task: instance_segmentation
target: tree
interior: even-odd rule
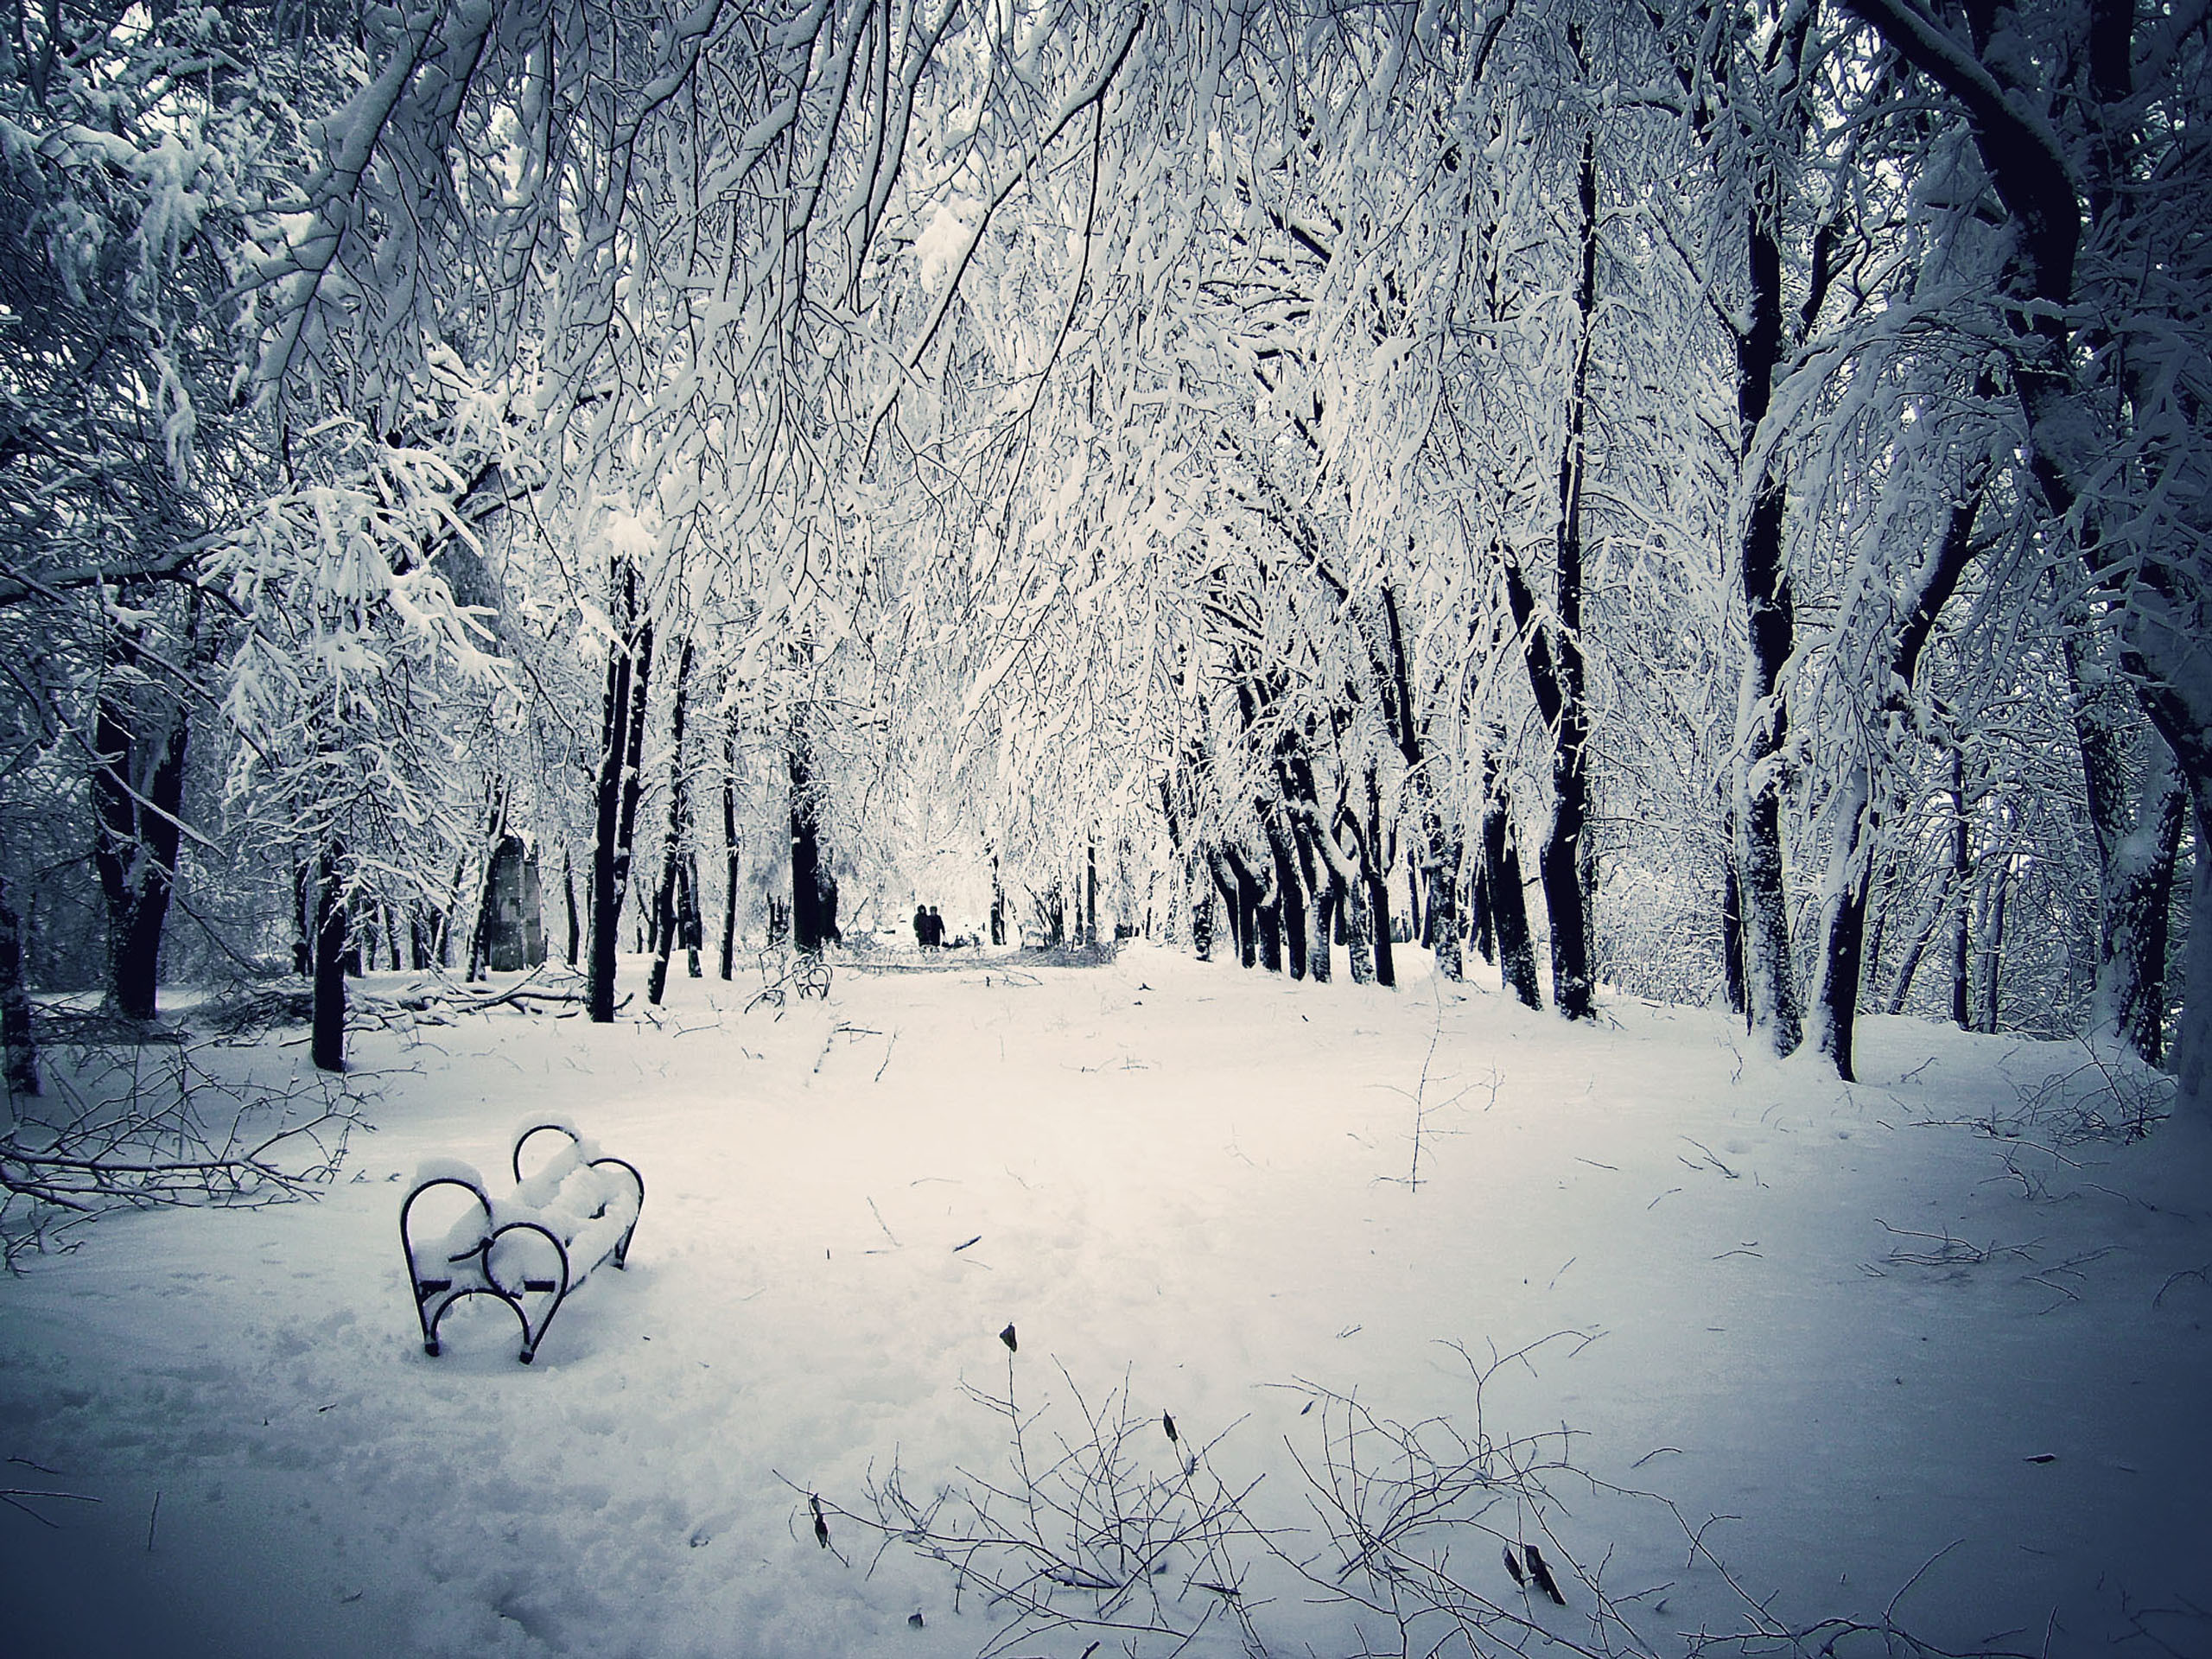
[[[2196,21],[2111,0],[2075,7],[1971,6],[1953,18],[1906,0],[1850,0],[1891,50],[1950,99],[1969,133],[2010,234],[1993,255],[1988,306],[2010,352],[2010,378],[2025,429],[2022,481],[2048,536],[2081,558],[2094,606],[2113,614],[2121,663],[2190,792],[2200,849],[2212,829],[2212,677],[2202,670],[2199,616],[2212,571],[2203,511],[2209,411],[2186,385],[2208,351],[2198,296],[2206,283],[2202,146],[2197,143],[2206,41]],[[2190,983],[2172,1059],[2183,1098],[2200,1112],[2212,1101],[2212,870],[2200,853],[2192,904]]]

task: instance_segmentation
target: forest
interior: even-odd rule
[[[13,0],[0,42],[0,1603],[28,1650],[290,1655],[1218,1656],[2177,1654],[2207,1649],[2212,1277],[2212,0]],[[556,1276],[499,1288],[493,1198],[429,1277],[408,1220],[416,1196],[521,1155],[520,1110],[636,1182],[591,1187]],[[568,1258],[594,1224],[620,1274]]]
[[[690,952],[904,931],[908,901],[944,895],[975,936],[1053,942],[1137,931],[1293,976],[1389,982],[1406,948],[1576,1021],[1599,988],[1732,1008],[1777,1054],[1807,1045],[1849,1079],[1859,1011],[1939,1013],[1967,1028],[2108,1037],[2204,1095],[2202,842],[2212,798],[2207,573],[2205,10],[2200,3],[1484,0],[1484,4],[703,3],[682,13],[552,0],[15,8],[1,77],[0,628],[6,718],[0,960],[13,1088],[37,1086],[29,990],[89,988],[143,1022],[162,979],[307,972],[321,1065],[343,1065],[346,965],[483,966],[497,851],[517,840],[596,1020],[613,1015],[617,946]]]

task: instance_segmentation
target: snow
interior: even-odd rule
[[[854,1517],[894,1468],[910,1496],[1008,1481],[1007,1390],[1035,1447],[1126,1412],[1135,1463],[1175,1479],[1217,1477],[1300,1554],[1324,1547],[1306,1483],[1348,1400],[1383,1420],[1542,1441],[1588,1476],[1672,1501],[1742,1586],[1787,1624],[1885,1616],[1931,1643],[2038,1652],[2212,1652],[2212,1245],[2199,1140],[2053,1141],[2103,1076],[2082,1051],[1873,1018],[1861,1030],[1861,1085],[1760,1057],[1722,1014],[1607,999],[1596,1027],[1573,1028],[1472,988],[1309,986],[1133,945],[1109,967],[1047,968],[986,952],[876,974],[842,966],[830,1001],[744,1013],[749,985],[673,980],[670,1007],[607,1027],[503,1009],[409,1033],[355,1033],[355,1078],[372,1123],[322,1202],[264,1210],[118,1214],[0,1288],[0,1447],[8,1487],[72,1492],[35,1503],[53,1528],[0,1506],[0,1569],[14,1653],[969,1656],[1012,1616],[895,1543],[881,1554]],[[643,1173],[649,1194],[625,1271],[594,1274],[524,1368],[505,1309],[456,1307],[439,1359],[423,1353],[395,1234],[409,1179],[459,1160],[502,1174],[519,1114],[577,1125]],[[1742,1630],[1746,1608],[1662,1506],[1554,1471],[1540,1541],[1569,1598],[1564,1611],[1522,1599],[1484,1533],[1460,1569],[1473,1588],[1548,1630],[1588,1642],[1591,1571],[1624,1608],[1650,1651],[1682,1653],[1693,1630]],[[1395,1633],[1287,1581],[1249,1548],[1237,1560],[1269,1652],[1346,1656]],[[1075,1656],[1105,1633],[1068,1628],[1008,1649]],[[1220,1618],[1191,1651],[1240,1651]],[[817,1546],[809,1494],[820,1495],[833,1548]],[[1535,1516],[1486,1516],[1509,1541]]]

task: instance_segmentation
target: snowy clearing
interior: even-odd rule
[[[1332,1601],[1287,1564],[1351,1587],[1309,1484],[1342,1468],[1349,1400],[1379,1420],[1535,1447],[1549,1503],[1496,1507],[1452,1535],[1452,1570],[1470,1592],[1567,1640],[1666,1654],[1757,1627],[1742,1601],[1654,1493],[1693,1526],[1772,1621],[1885,1620],[1940,1647],[2045,1652],[2212,1653],[2212,1222],[2177,1205],[2176,1132],[2047,1151],[2064,1110],[2104,1082],[2083,1051],[1878,1019],[1864,1032],[1861,1085],[1753,1058],[1724,1014],[1612,1000],[1580,1030],[1465,988],[1315,988],[1134,946],[1106,968],[1051,969],[993,956],[936,972],[840,972],[829,1001],[742,1011],[755,985],[678,980],[658,1019],[601,1027],[503,1008],[447,1026],[355,1037],[354,1077],[369,1122],[326,1199],[265,1210],[113,1215],[0,1288],[0,1486],[74,1494],[0,1510],[0,1557],[16,1653],[965,1656],[992,1645],[1014,1613],[859,1522],[894,1471],[909,1497],[1018,1486],[1002,1409],[1010,1382],[1035,1477],[1103,1422],[1141,1478],[1243,1494],[1240,1524],[1212,1523],[1205,1558],[1165,1551],[1141,1596],[1113,1598],[1071,1559],[1032,1584],[1074,1620],[1102,1606],[1200,1627],[1192,1653],[1348,1654],[1427,1649],[1443,1628]],[[648,1191],[627,1273],[602,1270],[565,1306],[530,1368],[503,1309],[449,1318],[443,1357],[423,1354],[397,1251],[397,1205],[423,1160],[456,1157],[499,1173],[519,1119],[562,1114],[643,1171]],[[1166,1652],[1171,1643],[1080,1623],[1030,1632],[1007,1653]],[[1567,1598],[1560,1610],[1508,1578],[1499,1541],[1541,1541]],[[1629,1623],[1593,1631],[1593,1578]],[[304,1067],[302,1049],[271,1041],[258,1063]]]

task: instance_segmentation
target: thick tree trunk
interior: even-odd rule
[[[1503,986],[1528,1007],[1540,1010],[1542,1005],[1520,863],[1506,804],[1495,791],[1496,778],[1492,777],[1482,823],[1485,887],[1489,894]]]
[[[1464,847],[1458,835],[1450,831],[1439,817],[1427,827],[1432,861],[1427,870],[1429,894],[1427,920],[1429,942],[1438,973],[1448,982],[1463,980],[1462,937],[1458,899]]]
[[[1366,887],[1357,853],[1348,852],[1329,827],[1321,823],[1319,810],[1311,798],[1310,782],[1301,806],[1312,844],[1327,870],[1327,896],[1333,923],[1345,945],[1350,976],[1356,986],[1371,983],[1374,975],[1365,895]],[[1349,825],[1348,816],[1340,821]]]
[[[635,570],[625,560],[611,575],[625,636],[610,645],[603,709],[601,755],[594,787],[595,812],[589,915],[587,1007],[589,1020],[604,1024],[613,1020],[620,917],[630,876],[652,645],[652,625],[637,613]]]
[[[1495,966],[1497,959],[1492,904],[1486,860],[1478,855],[1471,874],[1469,892],[1470,906],[1472,914],[1472,935],[1475,949],[1485,964]]]
[[[187,710],[152,686],[130,684],[139,655],[134,639],[119,636],[111,651],[95,709],[95,761],[90,779],[95,819],[94,861],[105,905],[108,930],[109,996],[118,1013],[133,1020],[156,1018],[161,942],[175,880],[188,730]]]
[[[41,1091],[30,999],[24,973],[22,921],[4,874],[0,874],[0,1046],[4,1046],[6,1089],[12,1097],[36,1097]]]
[[[1783,356],[1783,295],[1781,251],[1764,203],[1746,209],[1751,327],[1736,336],[1738,417],[1745,462],[1753,469],[1738,561],[1741,592],[1748,623],[1748,645],[1739,685],[1733,815],[1744,925],[1746,1011],[1750,1027],[1779,1055],[1792,1052],[1802,1039],[1802,1019],[1790,952],[1788,899],[1780,829],[1788,712],[1780,678],[1794,649],[1794,607],[1785,553],[1786,483],[1771,459],[1761,459],[1758,446]]]
[[[1289,976],[1295,982],[1306,978],[1308,957],[1306,892],[1297,865],[1294,847],[1278,808],[1264,801],[1257,807],[1274,871],[1275,908],[1279,918]]]
[[[314,932],[310,1052],[313,1065],[334,1072],[345,1069],[346,1002],[345,965],[348,917],[342,888],[343,846],[334,842],[320,856],[314,881],[315,929]]]
[[[1318,863],[1308,819],[1298,803],[1292,803],[1287,810],[1295,852],[1297,869],[1307,904],[1303,950],[1308,978],[1318,984],[1332,981],[1331,932],[1335,922],[1336,898],[1325,861]]]
[[[2147,1063],[2157,1065],[2162,1057],[2170,913],[2182,830],[2188,809],[2188,791],[2166,741],[2154,730],[2143,732],[2141,782],[2132,791],[2128,785],[2119,712],[2109,707],[2114,689],[2085,685],[2075,650],[2066,653],[2075,679],[2075,721],[2091,819],[2100,857],[2099,957],[2090,1018],[2092,1035],[2124,1043]]]
[[[795,713],[788,753],[789,807],[792,888],[792,944],[795,950],[817,954],[839,937],[837,920],[838,897],[835,876],[825,861],[820,836],[811,761],[811,746],[799,715]]]

